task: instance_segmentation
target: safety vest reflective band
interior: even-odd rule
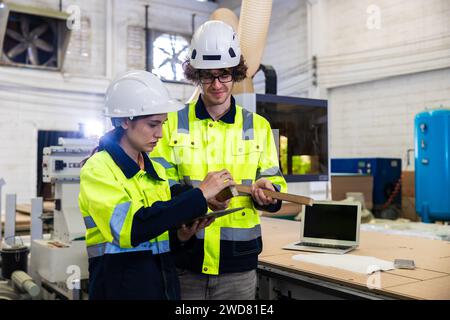
[[[128,179],[106,151],[102,151],[93,155],[86,163],[81,171],[79,203],[86,227],[86,244],[89,258],[96,257],[106,254],[114,254],[138,251],[147,251],[151,250],[153,254],[158,254],[170,252],[168,230],[155,238],[136,247],[131,246],[131,229],[134,214],[142,207],[149,207],[156,201],[166,201],[170,199],[170,188],[167,181],[158,181],[149,176],[145,171],[141,170],[133,177]],[[158,162],[152,161],[153,166],[159,177],[166,180],[165,167]]]
[[[165,167],[168,179],[196,187],[204,179],[208,172],[225,169],[229,170],[235,181],[242,184],[250,185],[259,178],[265,178],[271,181],[281,191],[286,191],[286,184],[278,165],[279,161],[273,136],[269,123],[263,117],[248,111],[236,105],[235,123],[227,123],[210,119],[201,120],[196,117],[195,106],[195,101],[178,112],[168,114],[168,119],[163,128],[163,137],[151,155],[152,159],[162,159],[160,163]],[[216,219],[214,223],[197,234],[197,238],[203,240],[204,248],[204,255],[202,272],[209,274],[218,274],[220,265],[220,241],[252,241],[261,236],[260,219],[251,197],[236,197],[231,199],[229,208],[243,207],[246,209]]]
[[[154,254],[159,254],[164,253],[170,251],[169,240],[162,241],[158,241],[154,240],[155,241],[143,243],[136,247],[132,248],[121,248],[111,243],[105,243],[93,245],[87,247],[88,257],[91,258],[101,256],[105,254],[111,254],[129,252],[141,251],[145,251],[150,250]]]
[[[220,239],[228,241],[248,241],[253,240],[261,236],[261,225],[257,225],[252,228],[230,228],[224,227],[220,228]],[[205,237],[204,228],[195,234],[198,239],[204,239]]]

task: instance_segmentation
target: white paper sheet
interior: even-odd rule
[[[394,269],[394,265],[393,262],[379,259],[374,257],[345,254],[341,255],[320,253],[315,253],[311,254],[302,254],[294,255],[292,259],[299,261],[321,265],[329,267],[333,267],[343,269],[354,272],[366,274],[370,274],[377,271],[385,271]]]

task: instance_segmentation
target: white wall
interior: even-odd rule
[[[398,157],[405,160],[406,150],[413,147],[414,133],[413,123],[415,114],[429,107],[450,106],[450,0],[307,0],[303,1],[285,0],[274,0],[268,41],[262,63],[272,64],[278,73],[278,94],[328,99],[330,111],[330,133],[331,157]],[[311,65],[302,63],[313,55],[318,55],[318,88],[312,87],[310,79]],[[371,4],[377,4],[380,15],[380,29],[368,27],[372,13],[367,11]],[[257,92],[262,92],[262,77],[259,73],[255,78]]]
[[[414,115],[426,108],[450,107],[450,0],[382,0],[374,2],[367,0],[329,0],[326,7],[327,27],[326,54],[319,58],[319,80],[323,86],[327,88],[331,115],[330,119],[331,157],[394,157],[403,159],[403,169],[406,165],[406,150],[414,147]],[[367,26],[368,13],[366,11],[371,3],[376,3],[380,11],[380,29],[372,29]]]
[[[450,107],[450,68],[436,71],[430,71],[342,87],[331,89],[329,93],[331,123],[330,124],[331,150],[332,157],[385,157],[402,158],[404,170],[406,165],[406,156],[407,150],[414,147],[414,115],[428,108],[434,108],[442,106]],[[413,169],[414,159],[413,153],[410,160],[412,164],[408,169]]]
[[[311,82],[310,78],[307,73],[309,65],[307,59],[307,22],[306,1],[302,0],[298,1],[293,1],[273,0],[272,13],[265,50],[262,59],[262,64],[272,65],[277,73],[278,91],[278,95],[302,96],[306,95]],[[258,93],[264,93],[264,77],[261,70],[254,78],[255,90]]]
[[[211,12],[218,7],[213,3],[201,3],[194,0],[158,0],[148,1],[134,0],[130,1],[118,0],[64,0],[63,10],[73,3],[80,6],[83,20],[89,27],[83,35],[85,41],[81,44],[73,42],[69,45],[67,58],[62,72],[45,71],[6,67],[0,67],[0,151],[0,177],[4,178],[7,184],[2,188],[3,210],[5,193],[16,193],[19,203],[29,202],[32,197],[36,196],[37,148],[37,130],[78,130],[78,125],[94,119],[109,124],[102,116],[103,106],[103,95],[110,79],[119,72],[126,71],[129,64],[127,53],[127,26],[145,27],[145,13],[144,4],[150,4],[149,13],[149,27],[167,31],[181,31],[191,34],[191,15],[196,14],[196,27],[208,18]],[[167,84],[173,97],[185,101],[194,91],[191,85]],[[15,3],[58,10],[59,0],[14,0]],[[80,31],[73,31],[72,39],[81,38]],[[79,56],[79,52],[87,52],[88,56]]]

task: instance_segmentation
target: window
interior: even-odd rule
[[[190,39],[186,36],[178,34],[153,31],[152,54],[152,72],[160,76],[162,80],[176,81],[180,81],[184,79],[182,64],[187,58],[188,54]]]

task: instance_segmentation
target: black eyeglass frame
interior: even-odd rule
[[[200,76],[199,74],[199,83],[204,84],[213,84],[216,79],[221,83],[228,83],[234,80],[233,74],[231,73],[225,73],[227,74],[223,74],[216,76],[215,76],[211,74],[206,78],[202,78],[201,74]],[[225,78],[229,80],[224,80],[223,81],[223,77],[227,77]],[[221,78],[222,76],[222,80]]]

